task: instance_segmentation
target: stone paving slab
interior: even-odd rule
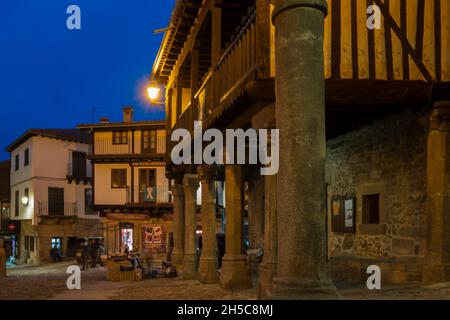
[[[106,281],[105,270],[100,268],[82,272],[82,290],[67,290],[66,281],[69,275],[65,273],[67,267],[74,262],[59,263],[23,268],[8,269],[8,278],[0,280],[0,300],[41,300],[45,299],[58,300],[188,300],[256,300],[256,289],[235,292],[222,290],[218,284],[209,285],[201,284],[197,281],[186,281],[179,278],[168,278],[147,279],[143,281],[131,283],[127,282],[123,283]],[[371,291],[355,284],[338,284],[340,299],[349,300],[450,300],[450,283],[441,283],[423,288],[419,283],[414,283],[404,286],[387,286],[379,291]]]

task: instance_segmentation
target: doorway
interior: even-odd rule
[[[62,238],[58,237],[53,237],[51,241],[51,248],[53,249],[55,248],[59,250],[59,252],[62,252]]]
[[[120,251],[122,252],[126,249],[128,249],[129,253],[131,251],[133,251],[134,233],[134,228],[133,224],[129,223],[122,223],[120,227]]]
[[[55,188],[49,187],[48,190],[48,215],[51,216],[64,216],[64,188]]]
[[[156,202],[157,191],[156,188],[156,169],[139,169],[139,182],[140,198],[140,202],[143,203]]]

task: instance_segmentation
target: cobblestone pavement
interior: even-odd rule
[[[371,291],[367,289],[353,288],[340,289],[339,292],[341,299],[352,300],[450,300],[450,283],[442,283],[430,286],[423,287],[418,283],[401,286],[388,286],[379,290],[375,290]]]
[[[249,300],[256,299],[256,290],[251,290],[230,292],[223,290],[217,285],[207,285],[201,284],[196,281],[186,281],[176,278],[166,279],[162,278],[150,279],[135,283],[125,283],[109,282],[105,280],[105,269],[92,269],[82,273],[82,290],[67,290],[66,281],[69,275],[65,273],[67,267],[74,262],[61,262],[63,263],[50,264],[38,266],[20,267],[8,270],[8,279],[0,279],[0,300],[9,300],[13,299],[26,300],[54,299],[61,300],[104,300],[108,299],[121,300]],[[417,283],[399,287],[384,287],[379,291],[370,291],[359,286],[346,284],[338,284],[340,299],[356,300],[361,299],[391,300],[418,299],[425,300],[429,299],[450,300],[450,283],[444,283],[426,287],[422,287]]]
[[[201,284],[197,281],[186,281],[175,278],[158,278],[156,279],[151,279],[136,283],[132,286],[122,289],[119,294],[113,297],[113,299],[130,300],[136,300],[140,299],[149,300],[251,300],[256,299],[256,294],[255,290],[236,291],[234,292],[223,290],[217,285],[209,285]]]
[[[73,261],[64,261],[66,262],[39,265],[41,266],[20,266],[7,270],[8,277],[5,279],[0,278],[0,300],[41,300],[48,299],[56,294],[67,290],[66,281],[69,275],[66,272],[67,267],[76,263]],[[104,278],[104,272],[98,269],[93,269],[82,274],[83,279],[88,282],[100,280]]]

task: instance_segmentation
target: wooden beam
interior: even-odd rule
[[[271,21],[270,12],[270,3],[266,0],[256,0],[256,39],[257,67],[258,65],[257,74],[257,79],[265,79],[270,77],[270,61],[271,57],[270,48],[270,33],[271,35],[270,26]]]
[[[194,23],[194,24],[184,44],[175,66],[172,71],[172,74],[167,85],[170,87],[176,80],[178,73],[186,58],[189,54],[192,47],[195,43],[197,36],[201,29],[209,11],[210,4],[212,0],[205,0],[200,8],[198,16]]]

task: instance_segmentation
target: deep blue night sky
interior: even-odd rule
[[[96,107],[95,122],[102,116],[107,116],[113,121],[121,120],[121,108],[126,105],[135,106],[135,119],[140,120],[160,119],[164,117],[162,112],[150,107],[145,99],[145,83],[148,78],[163,35],[153,35],[152,30],[167,27],[175,0],[70,0],[0,0],[0,7],[0,160],[7,159],[10,155],[4,151],[5,147],[29,128],[69,128],[81,123],[92,123],[92,108]],[[66,26],[67,7],[73,3],[81,8],[81,30],[68,30]]]

